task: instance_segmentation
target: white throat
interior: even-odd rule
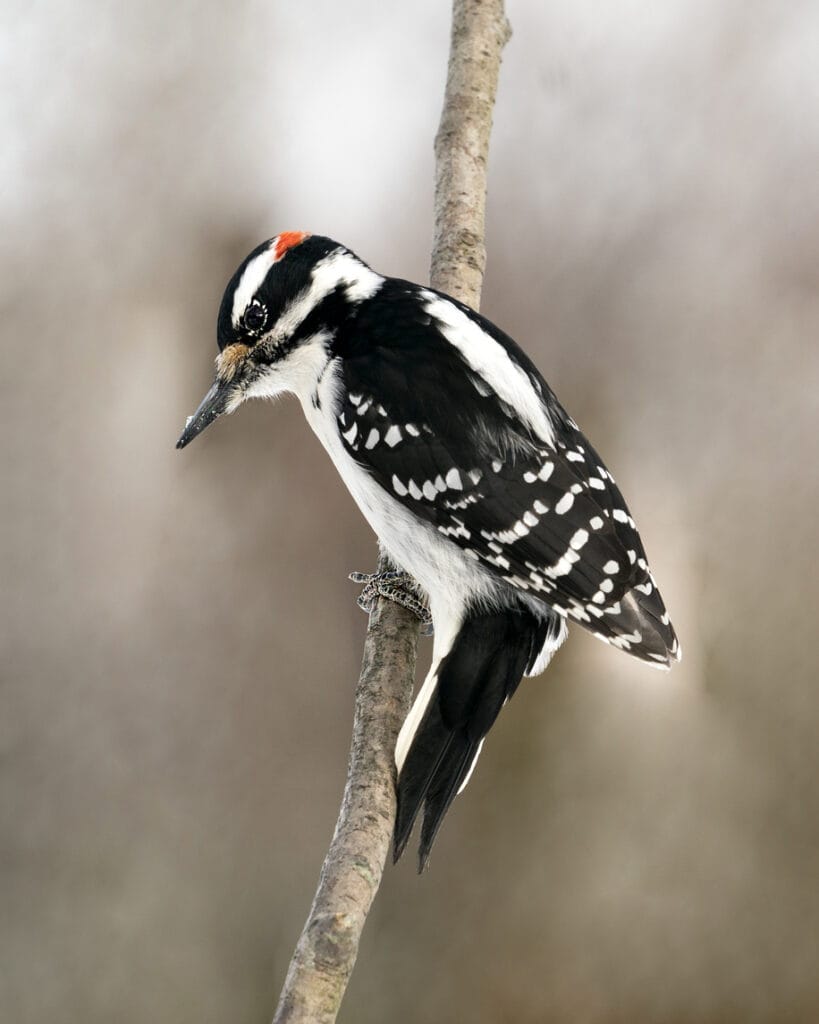
[[[332,339],[329,331],[322,331],[304,340],[281,361],[271,364],[262,376],[248,386],[244,398],[274,398],[285,393],[295,394],[303,404],[309,402],[316,391],[330,359],[329,348]]]

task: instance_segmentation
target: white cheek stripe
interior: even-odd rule
[[[282,314],[268,336],[276,342],[286,339],[293,333],[316,306],[339,285],[345,286],[348,298],[355,303],[373,296],[383,284],[384,278],[368,268],[349,252],[334,251],[317,263],[313,269],[309,286],[299,293]]]
[[[438,322],[445,337],[461,354],[469,366],[516,412],[542,441],[554,448],[555,442],[553,426],[543,403],[526,372],[513,361],[503,347],[451,302],[428,291],[423,291],[426,310]]]

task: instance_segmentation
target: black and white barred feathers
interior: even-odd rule
[[[344,350],[344,384],[338,412],[339,432],[352,457],[366,468],[386,491],[511,588],[536,598],[609,643],[662,668],[678,655],[678,643],[650,570],[635,523],[611,473],[519,346],[490,322],[462,304],[406,282],[390,280],[358,314],[356,328]],[[461,348],[448,342],[445,332],[455,318],[452,310],[500,343],[542,403],[552,433],[551,443],[545,443],[469,364]]]
[[[575,622],[610,644],[660,669],[679,657],[679,644],[650,570],[634,520],[610,472],[522,350],[491,322],[461,303],[428,288],[379,275],[346,248],[326,238],[289,231],[257,247],[239,267],[227,287],[218,317],[219,356],[214,384],[186,426],[177,446],[183,447],[215,419],[251,398],[293,393],[362,512],[395,563],[416,578],[428,599],[434,627],[433,663],[399,735],[395,755],[398,778],[398,810],[394,839],[395,858],[403,852],[417,816],[422,813],[419,863],[423,868],[447,809],[469,779],[488,730],[525,675],[541,672],[566,636],[566,622]]]

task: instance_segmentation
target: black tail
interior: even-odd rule
[[[419,854],[419,871],[425,867],[435,836],[452,801],[467,777],[479,752],[482,740],[493,724],[504,703],[515,691],[525,671],[531,668],[540,652],[552,624],[550,619],[537,618],[527,610],[510,610],[495,613],[467,615],[451,649],[438,666],[437,686],[413,738],[398,779],[398,806],[394,837],[394,861],[398,860],[406,846],[415,820],[423,804],[424,813]]]

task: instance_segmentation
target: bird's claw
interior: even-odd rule
[[[416,616],[422,624],[421,632],[425,635],[431,635],[433,631],[431,614],[425,599],[420,593],[415,580],[407,573],[400,571],[388,571],[380,573],[371,573],[351,572],[348,577],[351,581],[365,585],[357,600],[359,607],[369,613],[376,598],[380,596],[392,601],[406,608]]]

